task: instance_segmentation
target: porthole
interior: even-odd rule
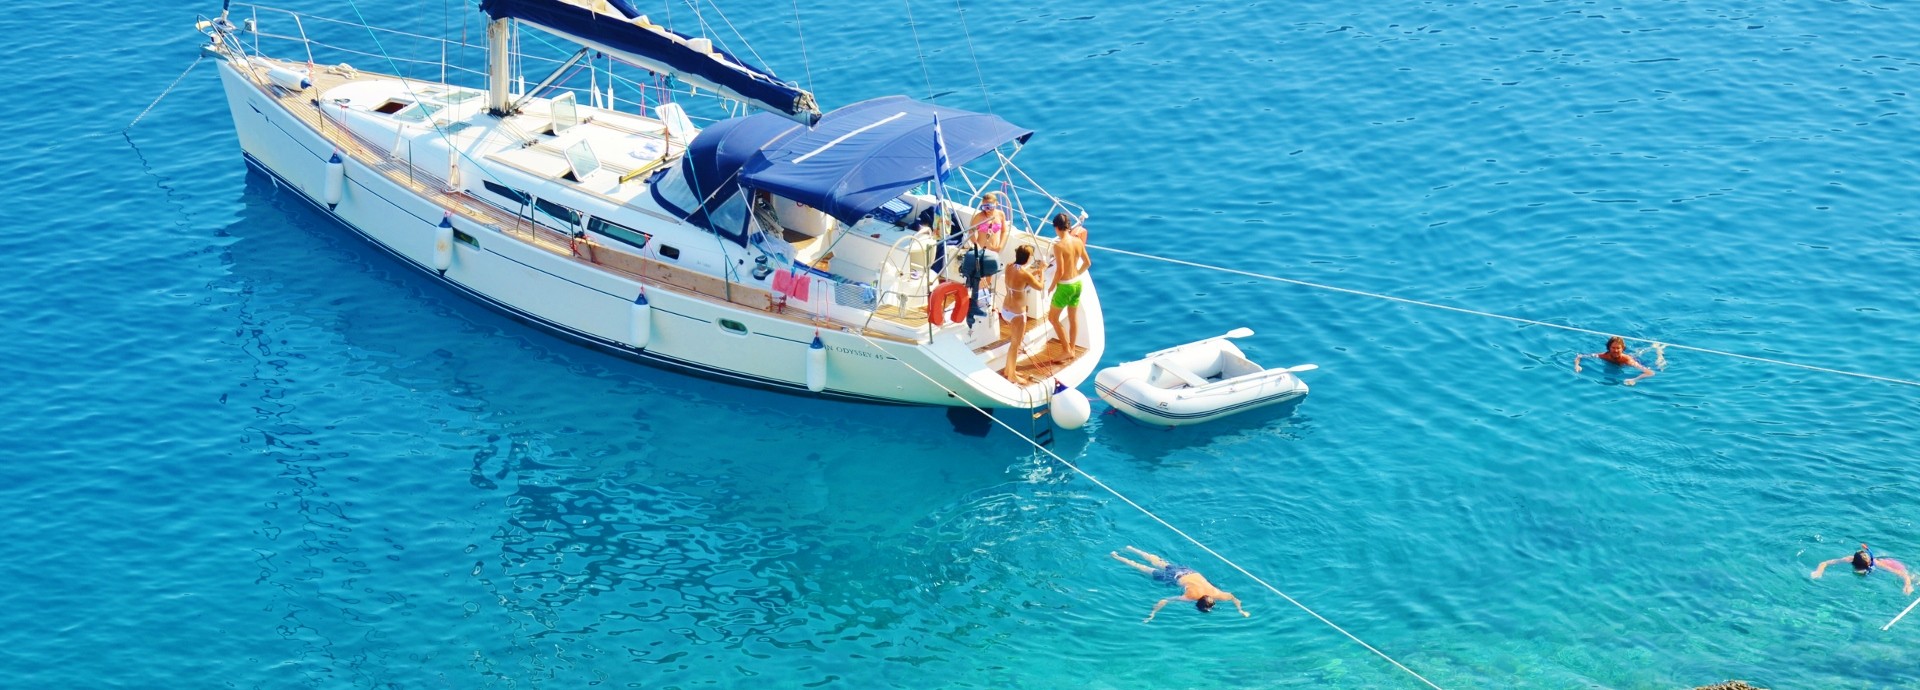
[[[658,250],[660,255],[664,258],[671,260],[677,260],[680,256],[680,252],[676,247],[662,244]]]
[[[731,334],[743,336],[748,334],[748,330],[746,326],[740,322],[730,319],[720,319],[717,324]]]
[[[468,245],[475,248],[479,247],[477,239],[470,235],[457,229],[453,229],[453,235],[455,241]]]

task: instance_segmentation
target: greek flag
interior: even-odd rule
[[[946,198],[944,187],[944,179],[950,171],[950,166],[939,118],[936,112],[933,119],[933,148],[935,163],[932,184],[932,191],[936,200],[944,202]],[[937,231],[942,232],[948,231],[944,226],[946,215],[943,211],[937,214],[935,222]]]

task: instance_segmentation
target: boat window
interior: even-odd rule
[[[475,248],[479,248],[477,239],[470,235],[457,229],[453,229],[453,234],[455,241],[466,244]]]
[[[736,193],[711,213],[709,219],[710,224],[722,234],[731,237],[737,237],[742,234],[747,211],[745,194]]]
[[[393,115],[396,119],[414,122],[424,121],[440,111],[445,106],[427,103],[418,103],[413,106]]]
[[[685,170],[688,163],[683,163],[669,166],[664,176],[655,183],[655,187],[662,200],[674,208],[693,213],[697,208],[699,198],[690,187],[686,179]]]
[[[531,201],[531,196],[525,192],[507,187],[491,181],[482,181],[486,190],[514,204],[524,206]]]
[[[720,319],[717,323],[724,329],[729,332],[736,335],[748,335],[748,328],[740,322],[730,319]]]
[[[560,134],[580,124],[580,120],[574,92],[566,92],[553,99],[550,104],[550,111],[552,119],[552,129],[554,134]]]
[[[567,147],[564,151],[575,180],[585,180],[588,175],[599,169],[600,164],[590,145],[583,140]]]
[[[652,237],[645,233],[595,217],[589,220],[588,227],[591,231],[614,239],[638,248],[644,248]]]
[[[663,244],[658,247],[659,254],[663,257],[672,260],[677,260],[680,256],[680,251],[675,247]]]
[[[570,226],[575,225],[579,222],[579,212],[572,209],[544,199],[539,199],[534,202],[535,207],[542,212]]]
[[[374,109],[374,111],[383,114],[391,115],[411,105],[411,101],[394,99],[386,102]]]

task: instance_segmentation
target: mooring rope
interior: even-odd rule
[[[1895,384],[1920,387],[1920,381],[1896,378],[1713,349],[1606,332],[1602,331],[1447,305],[1294,279],[1115,248],[1088,244],[1089,248],[1117,254],[1317,289],[1373,298],[1405,304],[1525,324],[1604,337],[1620,337],[1626,340],[1661,345],[1669,348],[1853,377]]]
[[[1000,420],[988,411],[976,406],[959,393],[905,361],[895,356],[895,361],[944,390],[974,410],[1128,505],[1222,562],[1394,666],[1436,690],[1442,690],[1440,686],[1353,634],[1225,556],[1071,462]],[[861,332],[850,331],[881,351],[892,355],[884,346]]]

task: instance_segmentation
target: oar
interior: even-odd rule
[[[1902,612],[1883,627],[1883,631],[1887,630],[1893,625],[1898,622],[1918,605],[1920,605],[1920,597],[1916,597]]]
[[[1288,373],[1296,373],[1316,370],[1319,368],[1317,364],[1313,364],[1309,363],[1287,368],[1279,370]]]

